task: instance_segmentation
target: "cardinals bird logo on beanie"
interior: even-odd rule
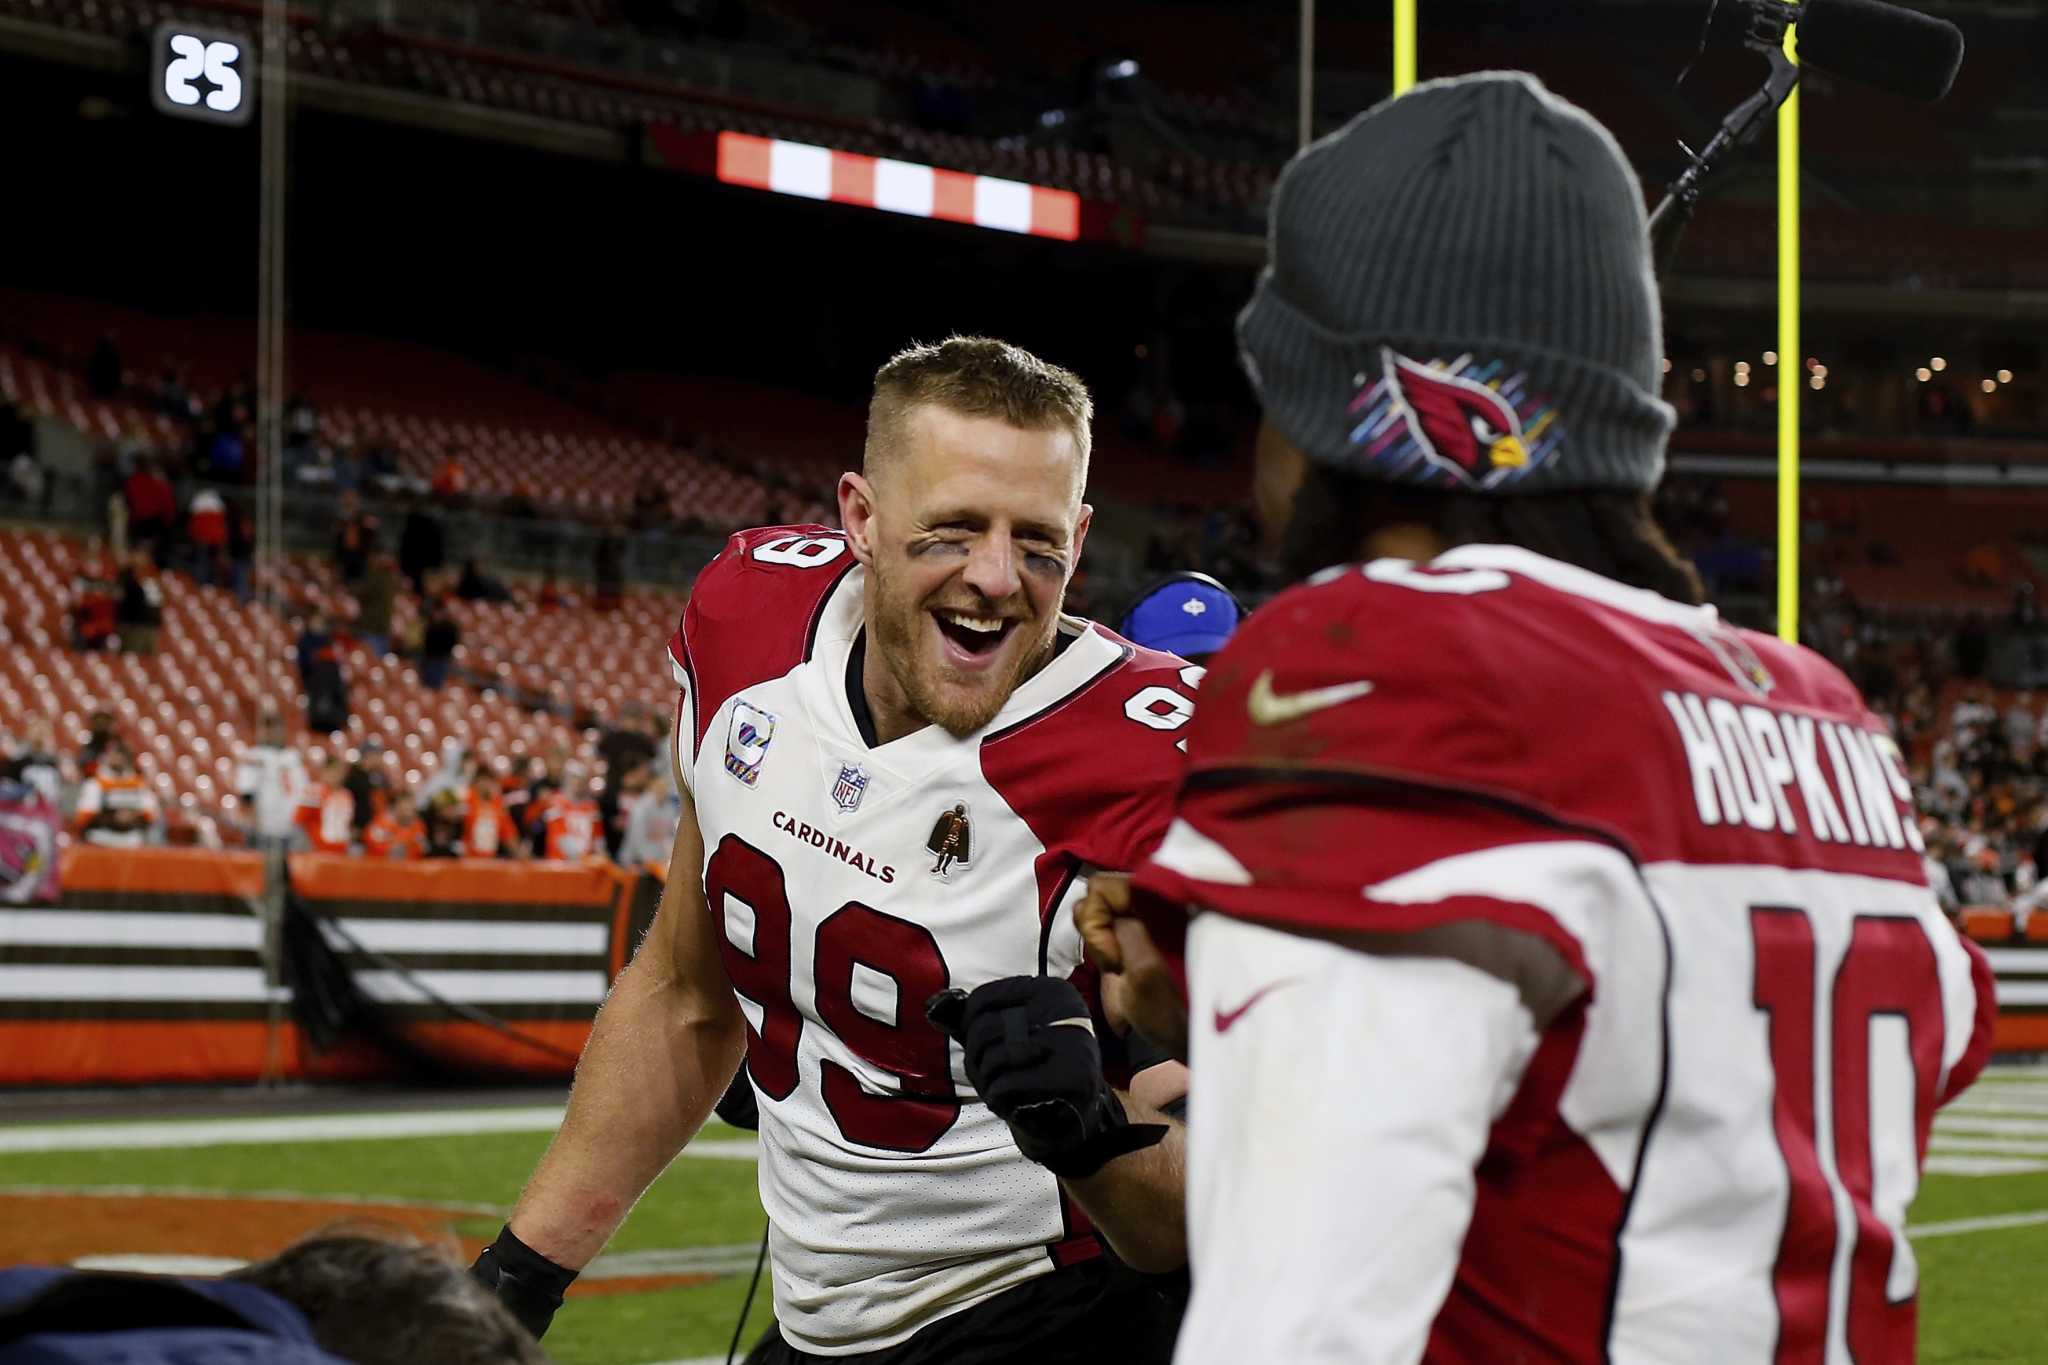
[[[1418,362],[1387,347],[1381,347],[1381,376],[1352,400],[1351,442],[1377,477],[1396,482],[1490,490],[1517,482],[1545,464],[1557,451],[1563,435],[1552,406],[1529,391],[1526,375],[1506,372],[1500,361],[1480,363],[1467,353],[1449,361]]]

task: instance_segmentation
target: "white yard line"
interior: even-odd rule
[[[386,1207],[411,1208],[467,1214],[502,1217],[509,1213],[509,1206],[479,1203],[398,1197],[361,1193],[327,1193],[292,1190],[238,1190],[177,1186],[104,1185],[84,1186],[21,1184],[0,1184],[0,1195],[131,1198],[136,1197],[188,1198],[376,1205]]]
[[[2048,1209],[2026,1212],[1964,1219],[1907,1227],[1907,1234],[1911,1239],[1923,1239],[1956,1236],[1979,1232],[2048,1224]]]
[[[1926,1174],[1977,1177],[2030,1174],[2048,1171],[2048,1159],[2034,1159],[1988,1156],[1930,1155],[1925,1162],[1924,1170]]]
[[[82,1150],[176,1149],[228,1145],[404,1138],[554,1131],[565,1113],[561,1105],[456,1111],[334,1114],[290,1117],[36,1125],[0,1129],[0,1154]],[[694,1142],[681,1155],[703,1159],[754,1160],[758,1145],[750,1138]]]
[[[1929,1152],[1955,1154],[1960,1153],[2035,1156],[2048,1157],[2048,1139],[1977,1137],[1947,1134],[1938,1130],[1929,1141]]]
[[[1952,1115],[1945,1114],[1936,1120],[1933,1131],[1943,1134],[1983,1134],[2018,1137],[2048,1137],[2048,1118],[2036,1118],[2032,1119],[1987,1117],[1968,1114]]]

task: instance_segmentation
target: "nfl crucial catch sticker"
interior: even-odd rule
[[[1470,354],[1421,362],[1382,346],[1379,376],[1358,375],[1359,389],[1349,405],[1354,459],[1380,479],[1442,488],[1497,489],[1520,481],[1555,456],[1564,436],[1551,403],[1528,390],[1526,376],[1509,370],[1501,361],[1479,359]]]
[[[776,720],[773,715],[741,701],[736,702],[730,719],[724,764],[727,771],[744,784],[753,787],[756,783],[760,768],[773,736]]]

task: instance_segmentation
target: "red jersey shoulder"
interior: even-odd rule
[[[1909,794],[1893,748],[1845,677],[1811,652],[1724,624],[1710,609],[1687,606],[1527,552],[1484,546],[1427,565],[1385,560],[1322,575],[1257,612],[1213,661],[1190,737],[1192,770],[1313,770],[1360,787],[1417,786],[1508,802],[1534,819],[1599,833],[1644,858],[1835,867],[1886,876],[1917,876],[1916,834],[1898,823]],[[1860,814],[1841,811],[1843,838],[1828,815],[1847,795]],[[1882,843],[1861,819],[1865,808],[1881,819]],[[1817,812],[1825,832],[1816,838],[1808,811]]]
[[[699,741],[722,702],[744,687],[784,675],[806,657],[828,598],[856,562],[844,533],[817,525],[756,528],[736,533],[698,576],[678,628],[669,641],[669,654],[694,716],[695,737]]]
[[[1089,632],[1118,651],[1099,672],[1045,711],[987,737],[980,748],[984,776],[1049,849],[1099,867],[1129,868],[1163,836],[1186,761],[1181,742],[1195,713],[1201,671],[1176,656],[1136,646],[1093,622]]]
[[[1418,589],[1367,575],[1371,565],[1329,570],[1278,595],[1248,618],[1211,661],[1188,738],[1192,770],[1334,769],[1389,777],[1500,774],[1522,747],[1515,718],[1504,715],[1491,661],[1466,617],[1473,615],[1471,594],[1444,587]],[[1403,563],[1403,570],[1419,576],[1427,571]]]

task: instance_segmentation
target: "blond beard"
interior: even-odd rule
[[[1040,638],[1001,687],[977,692],[971,705],[950,701],[944,686],[932,684],[924,675],[922,652],[916,644],[917,619],[925,614],[922,604],[912,603],[900,610],[890,583],[878,563],[870,568],[874,591],[873,644],[913,710],[918,716],[960,738],[973,734],[993,720],[1021,684],[1038,671],[1049,658],[1059,615],[1058,604],[1050,615]]]

